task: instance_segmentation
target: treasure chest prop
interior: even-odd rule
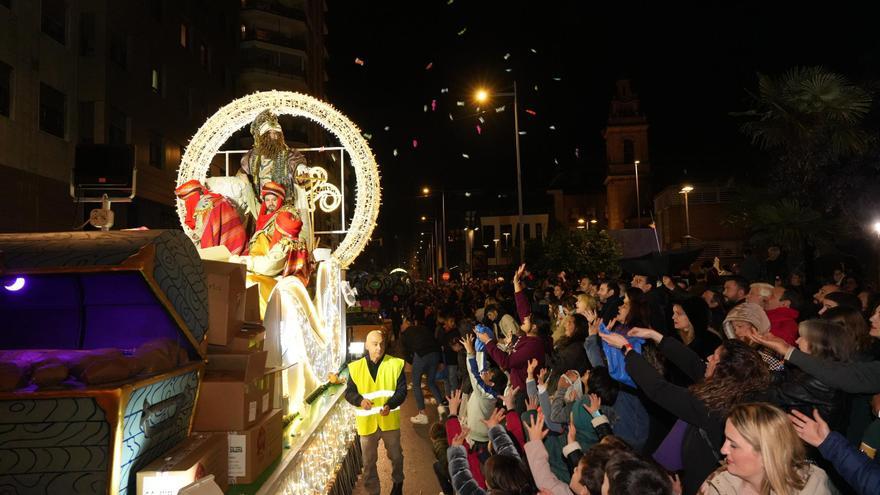
[[[189,433],[204,365],[201,345],[208,325],[207,290],[201,261],[191,241],[180,231],[155,230],[151,231],[97,232],[0,235],[0,380],[0,492],[7,494],[135,494],[137,471],[185,439]]]

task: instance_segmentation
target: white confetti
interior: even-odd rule
[[[385,131],[389,131],[390,130],[390,126],[385,126],[384,129]]]
[[[461,107],[465,106],[465,102],[461,101],[457,101],[456,104],[457,106]]]
[[[393,156],[396,157],[398,156],[398,151],[397,149],[393,149]]]
[[[470,158],[468,154],[464,154],[463,152],[462,156],[463,158],[468,159]]]
[[[511,68],[508,68],[504,70],[509,73],[513,71],[512,70]]]
[[[504,60],[508,60],[510,57],[510,53],[506,53],[503,58]]]
[[[442,88],[441,91],[442,94],[448,93],[449,89],[447,88]]]
[[[535,54],[537,54],[538,53],[536,49],[532,48],[531,47],[530,51]]]
[[[503,106],[495,108],[496,113],[499,113],[505,111],[505,107],[507,106]]]
[[[550,125],[549,128],[551,130],[556,130],[556,127],[554,125]]]
[[[534,91],[538,92],[536,91],[540,90],[538,89],[538,85],[535,85],[534,87]]]
[[[452,121],[454,120],[453,116],[450,112],[449,116],[449,120]]]
[[[368,140],[370,140],[372,137],[372,135],[368,133],[364,133],[363,136]]]
[[[481,115],[478,119],[480,122],[481,123],[485,123],[485,120]]]
[[[554,157],[554,163],[557,165],[559,165],[559,163],[558,159],[555,159]]]
[[[553,77],[553,80],[556,81],[561,81],[561,77]]]
[[[526,131],[519,131],[519,135],[526,135]]]
[[[426,112],[428,111],[428,105],[424,105],[423,107],[423,111]]]

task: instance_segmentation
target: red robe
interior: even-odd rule
[[[194,198],[195,194],[186,200],[187,214],[186,222],[189,227],[194,229],[196,225],[194,215],[202,215],[204,227],[200,240],[200,247],[205,248],[223,245],[227,247],[231,254],[240,255],[244,250],[247,240],[247,236],[237,211],[222,194],[210,193]],[[194,211],[200,201],[207,196],[211,204],[210,209]]]

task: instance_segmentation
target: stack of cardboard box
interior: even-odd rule
[[[254,482],[269,465],[280,456],[282,449],[282,414],[280,400],[280,374],[266,369],[267,353],[264,349],[265,333],[260,316],[258,286],[246,287],[245,265],[216,261],[203,260],[209,295],[209,327],[204,344],[207,355],[206,371],[202,381],[192,425],[193,434],[167,455],[146,467],[138,475],[138,495],[153,494],[172,483],[175,487],[184,486],[211,473],[224,492],[229,484],[245,484]]]
[[[208,361],[198,400],[193,426],[195,432],[225,432],[228,444],[228,480],[230,484],[245,484],[254,482],[269,465],[280,456],[282,448],[282,413],[276,399],[276,389],[280,388],[279,374],[266,369],[267,353],[264,349],[265,333],[260,318],[258,285],[246,288],[246,273],[244,265],[214,261],[204,261],[209,293]]]

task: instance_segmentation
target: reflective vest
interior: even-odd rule
[[[398,379],[404,368],[404,360],[394,357],[385,355],[379,366],[375,381],[371,376],[366,357],[348,364],[350,378],[357,387],[358,392],[365,398],[372,402],[373,406],[369,411],[359,406],[355,408],[357,430],[359,435],[363,436],[372,434],[379,428],[383,431],[399,430],[400,426],[400,407],[393,408],[386,417],[379,414],[386,402],[394,395]]]

